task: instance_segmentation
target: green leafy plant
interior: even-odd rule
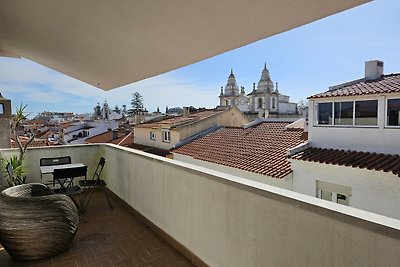
[[[9,186],[13,186],[17,185],[24,184],[26,180],[26,171],[21,161],[18,156],[14,155],[8,159],[1,159],[4,166],[6,166],[10,164],[12,168],[12,172],[10,175],[7,170],[5,170],[5,174],[4,176],[6,179]]]
[[[29,145],[34,139],[34,135],[32,134],[27,142],[24,144],[21,143],[19,135],[17,134],[17,130],[21,123],[26,119],[25,112],[27,105],[21,104],[16,110],[15,119],[12,125],[11,130],[11,134],[15,141],[19,149],[19,154],[13,156],[8,159],[1,159],[2,162],[5,169],[8,164],[10,163],[12,167],[12,171],[13,173],[11,178],[6,169],[6,173],[5,177],[7,177],[7,182],[9,186],[19,185],[20,184],[24,184],[26,180],[26,171],[23,167],[23,162],[24,156]]]

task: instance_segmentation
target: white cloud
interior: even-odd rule
[[[43,110],[46,110],[46,104],[55,104],[59,105],[59,110],[79,112],[86,111],[91,112],[97,102],[103,103],[106,99],[111,107],[118,105],[121,107],[124,104],[130,107],[131,94],[136,91],[143,95],[145,107],[150,111],[154,111],[159,105],[160,110],[164,110],[165,106],[173,107],[176,106],[198,106],[215,107],[218,102],[218,92],[208,90],[199,86],[194,86],[188,82],[182,79],[178,79],[169,74],[162,75],[118,88],[110,91],[104,91],[82,82],[27,60],[23,59],[0,59],[0,91],[13,96],[12,100],[27,103],[34,102],[43,104]]]

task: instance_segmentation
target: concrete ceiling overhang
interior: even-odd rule
[[[22,1],[0,0],[0,56],[24,57],[95,86],[107,90],[160,74],[222,53],[356,6],[370,0],[247,0],[201,0],[197,1],[177,0],[131,0],[121,1],[99,0],[74,0],[62,1],[46,0]]]

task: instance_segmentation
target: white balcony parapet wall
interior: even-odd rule
[[[39,157],[70,154],[75,162],[81,161],[94,167],[99,157],[104,156],[107,161],[103,177],[112,191],[149,220],[205,262],[211,266],[396,266],[400,260],[400,221],[375,214],[325,201],[308,196],[200,167],[156,156],[139,151],[107,144],[108,145],[72,146],[28,150],[27,163],[32,165],[30,180],[39,177]],[[1,157],[16,150],[0,150]]]
[[[400,243],[400,221],[349,207],[343,206],[293,192],[189,164],[111,145],[104,145],[101,149],[108,161],[106,172],[110,189],[148,219],[204,261],[211,266],[393,266],[399,263]]]

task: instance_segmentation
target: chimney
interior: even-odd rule
[[[112,140],[114,140],[118,138],[118,129],[114,129],[113,131],[112,129]]]
[[[190,107],[183,107],[183,116],[186,116],[190,115]]]
[[[383,61],[375,60],[372,60],[365,62],[365,79],[366,81],[371,80],[375,80],[380,78],[383,74]]]

